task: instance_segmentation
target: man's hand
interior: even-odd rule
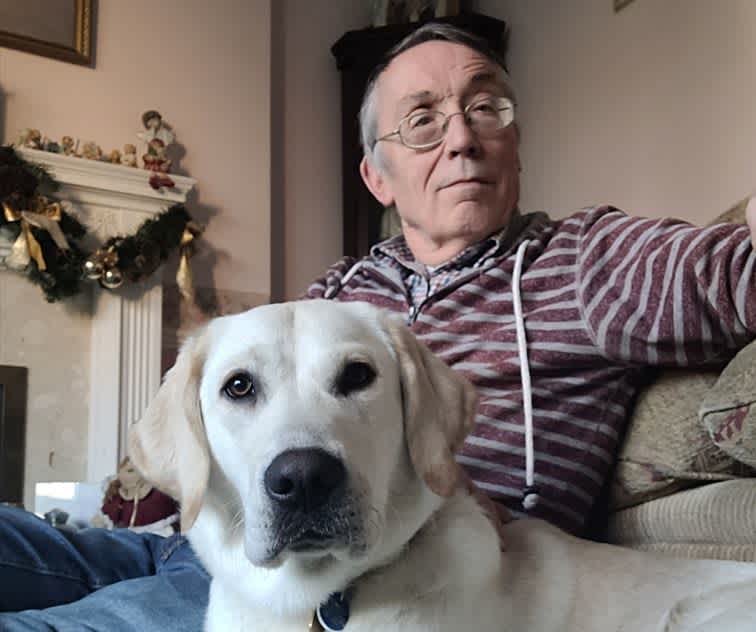
[[[505,548],[505,544],[503,534],[503,529],[504,525],[512,520],[510,512],[503,506],[495,502],[482,490],[478,487],[463,468],[459,467],[460,473],[459,478],[460,484],[466,488],[477,501],[493,524],[499,535],[501,548]]]
[[[750,230],[752,247],[756,250],[756,194],[750,198],[747,204],[745,212],[746,220]]]

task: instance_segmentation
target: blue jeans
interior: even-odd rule
[[[68,532],[53,528],[34,514],[0,505],[0,632],[58,631],[147,632],[201,630],[207,604],[210,579],[185,538],[177,535],[166,538],[150,534],[137,534],[128,530],[87,529],[76,532]]]

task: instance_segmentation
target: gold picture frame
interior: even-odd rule
[[[61,22],[73,23],[71,32],[65,34],[65,41],[54,41],[34,31],[34,9],[29,9],[26,15],[26,4],[14,2],[13,10],[8,9],[17,23],[22,21],[24,25],[23,31],[11,29],[5,30],[0,27],[0,46],[11,48],[80,65],[91,65],[93,58],[93,0],[66,0],[65,2],[59,1],[57,10],[65,14]],[[52,15],[45,15],[53,20],[58,16]]]

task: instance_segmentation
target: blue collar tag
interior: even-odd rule
[[[329,596],[327,600],[317,608],[316,613],[318,621],[326,632],[339,632],[345,629],[350,614],[348,597],[346,593],[334,593]]]

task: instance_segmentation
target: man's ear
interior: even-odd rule
[[[130,457],[135,465],[145,478],[179,501],[181,508],[181,528],[184,533],[192,526],[201,508],[209,477],[210,460],[199,396],[199,389],[205,358],[207,341],[204,327],[184,341],[174,366],[166,375],[160,389],[141,418],[130,427],[128,440]]]
[[[360,173],[364,183],[368,189],[379,202],[385,207],[391,206],[394,202],[394,197],[390,185],[383,170],[378,168],[375,164],[374,159],[367,156],[363,156],[360,166]]]

